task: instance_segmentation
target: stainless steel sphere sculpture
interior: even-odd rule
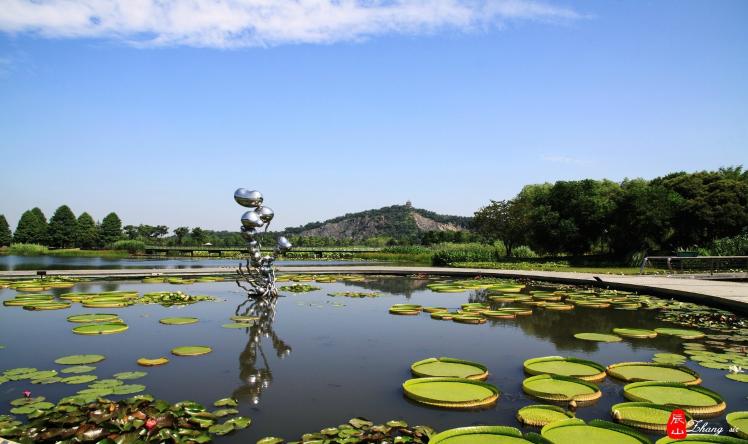
[[[251,191],[240,187],[234,194],[234,199],[240,205],[251,209],[243,214],[241,218],[241,235],[246,240],[249,255],[244,266],[241,262],[237,272],[241,279],[236,281],[238,285],[256,298],[265,300],[277,298],[277,290],[275,286],[275,272],[273,265],[277,255],[282,255],[291,249],[292,245],[285,237],[281,236],[277,239],[277,244],[272,255],[262,255],[261,246],[257,238],[262,227],[266,233],[270,223],[274,216],[273,210],[263,205],[263,195],[258,191]]]

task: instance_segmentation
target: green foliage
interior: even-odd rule
[[[77,220],[71,209],[66,205],[61,205],[55,212],[50,220],[48,229],[49,245],[53,247],[66,248],[74,246],[77,235]]]
[[[431,253],[430,249],[426,247],[418,245],[405,245],[403,246],[392,246],[383,248],[382,253],[402,254],[420,254]]]
[[[76,237],[77,241],[77,246],[84,249],[91,249],[97,246],[98,240],[99,239],[98,228],[92,217],[86,211],[79,216],[77,223],[77,233]]]
[[[206,235],[204,230],[199,227],[194,227],[192,230],[191,235],[192,239],[197,243],[200,244],[205,242],[205,237]]]
[[[511,256],[513,252],[513,248],[519,243],[524,241],[526,237],[526,232],[525,225],[527,224],[525,206],[519,201],[492,201],[489,205],[480,209],[475,213],[473,223],[478,232],[490,241],[501,240],[504,254]]]
[[[122,238],[122,224],[120,219],[116,213],[112,212],[105,216],[99,228],[99,243],[102,245],[109,245]]]
[[[513,256],[519,258],[534,258],[538,256],[531,248],[525,245],[521,245],[513,249]]]
[[[436,247],[432,259],[432,264],[438,266],[443,266],[455,262],[488,262],[498,260],[497,250],[493,246],[481,244],[473,243],[471,244],[441,244]]]
[[[134,253],[141,252],[145,250],[145,244],[143,241],[135,240],[120,240],[112,244],[112,249],[117,250],[126,251],[130,253]]]
[[[0,247],[10,245],[12,241],[12,234],[10,228],[4,215],[0,214]]]
[[[46,244],[48,239],[47,236],[47,223],[46,218],[43,213],[38,207],[23,213],[19,221],[13,237],[13,242],[18,243],[27,243]]]
[[[176,237],[176,241],[177,245],[181,245],[184,237],[188,235],[190,231],[188,227],[179,227],[173,230],[174,234]]]
[[[39,244],[33,244],[15,243],[10,245],[8,252],[11,255],[27,256],[44,255],[48,253],[47,247]]]
[[[736,236],[718,239],[713,242],[709,250],[712,255],[727,256],[748,256],[748,233],[744,233]]]

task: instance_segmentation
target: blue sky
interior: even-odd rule
[[[2,161],[0,211],[14,228],[23,210],[39,205],[49,217],[57,206],[68,203],[76,214],[87,210],[98,220],[113,210],[126,222],[236,230],[242,210],[231,198],[235,187],[259,188],[276,213],[275,228],[322,220],[345,213],[405,202],[440,213],[469,215],[492,199],[512,198],[524,184],[582,178],[656,177],[673,171],[710,169],[748,163],[748,1],[599,1],[555,2],[446,0],[442,3],[407,0],[361,3],[302,0],[293,8],[256,11],[251,0],[193,1],[190,5],[221,4],[221,11],[184,10],[170,2],[139,1],[161,9],[137,16],[138,11],[112,10],[95,0],[78,2],[10,0],[0,13],[0,154]]]

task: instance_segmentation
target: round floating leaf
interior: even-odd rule
[[[650,381],[656,381],[677,382],[689,385],[701,384],[701,378],[697,373],[687,367],[674,365],[642,362],[624,362],[608,366],[607,373],[613,377],[627,382]]]
[[[658,334],[674,336],[678,337],[682,339],[696,339],[704,337],[706,333],[696,330],[685,329],[663,328],[656,328],[655,330]]]
[[[110,388],[123,385],[124,383],[123,381],[115,379],[103,379],[94,383],[89,386],[91,388]]]
[[[98,324],[87,324],[72,328],[72,330],[75,334],[84,335],[102,335],[115,334],[123,332],[129,328],[127,324],[121,323],[102,323]]]
[[[88,388],[76,392],[80,395],[87,396],[103,397],[108,396],[112,394],[112,388]]]
[[[233,323],[223,324],[222,327],[228,329],[234,329],[249,328],[250,326],[249,324],[240,322],[241,323]]]
[[[122,372],[114,374],[114,378],[121,380],[129,380],[138,379],[143,377],[147,375],[147,372],[139,371],[132,371],[130,372]]]
[[[144,391],[146,387],[144,385],[136,384],[130,385],[124,385],[116,386],[112,388],[112,395],[124,395],[136,393]]]
[[[223,398],[214,402],[214,406],[219,407],[235,407],[239,404],[238,403],[235,399],[231,398]]]
[[[667,353],[656,353],[653,358],[653,362],[665,364],[683,364],[687,359],[687,357],[679,354]]]
[[[726,417],[727,422],[730,426],[736,430],[736,434],[741,437],[748,439],[748,411],[730,412]]]
[[[549,356],[526,360],[523,365],[525,372],[532,375],[548,374],[579,378],[588,381],[600,381],[604,379],[606,375],[604,366],[591,361],[571,357]]]
[[[236,322],[238,322],[251,323],[256,321],[259,320],[259,317],[253,316],[233,316],[229,319]]]
[[[479,380],[485,380],[488,376],[487,368],[483,365],[479,363],[444,357],[438,358],[430,358],[416,362],[411,365],[411,370],[414,376],[419,377],[455,377]]]
[[[630,428],[610,422],[598,420],[593,420],[586,424],[582,419],[567,419],[549,424],[543,427],[541,431],[542,436],[555,444],[603,443],[610,444],[650,444],[651,442],[647,437],[639,434]]]
[[[455,322],[465,324],[483,324],[487,321],[485,318],[479,315],[456,315],[452,317],[452,321]]]
[[[721,396],[713,391],[697,386],[689,386],[680,383],[670,382],[649,381],[627,384],[624,388],[624,396],[631,401],[652,402],[658,404],[668,404],[680,407],[697,418],[716,415],[725,410],[726,405]]]
[[[730,373],[725,375],[725,377],[735,381],[742,382],[748,382],[748,374],[734,373]]]
[[[495,386],[479,381],[457,378],[444,378],[435,377],[412,379],[405,381],[402,386],[406,396],[417,402],[432,406],[458,409],[490,406],[496,403],[500,392]]]
[[[516,317],[516,313],[511,311],[501,310],[489,310],[481,313],[484,317],[494,319],[513,319]]]
[[[602,394],[598,387],[593,383],[574,378],[555,375],[543,374],[525,379],[522,384],[523,390],[526,393],[537,398],[549,401],[558,402],[568,402],[573,400],[579,403],[591,403],[600,398]]]
[[[169,361],[169,359],[164,357],[160,357],[160,358],[151,359],[147,358],[139,358],[136,363],[142,366],[158,366],[167,364]]]
[[[75,375],[77,376],[72,376],[64,378],[60,382],[68,384],[82,384],[91,382],[99,378],[95,375]]]
[[[96,363],[104,360],[106,356],[94,354],[87,354],[85,355],[72,355],[59,358],[54,361],[55,363],[63,365],[79,365]]]
[[[240,412],[238,410],[231,408],[227,409],[220,409],[213,412],[211,413],[218,418],[237,414]]]
[[[171,350],[171,353],[177,356],[194,356],[203,355],[211,352],[212,348],[205,346],[179,346],[181,347],[176,347]]]
[[[746,444],[746,440],[723,435],[693,434],[688,434],[688,436],[682,439],[673,439],[668,437],[664,437],[656,441],[656,444],[669,444],[673,443],[677,444],[683,442],[702,444],[709,444],[713,443],[718,444]]]
[[[604,342],[618,342],[622,340],[621,337],[614,335],[610,334],[594,333],[578,333],[573,336],[578,339],[591,341]]]
[[[185,325],[197,323],[199,319],[194,317],[168,317],[159,320],[160,324],[171,325]]]
[[[47,302],[35,302],[37,303],[23,305],[23,309],[32,311],[53,310],[58,310],[70,308],[71,303],[67,302],[54,302],[51,301]]]
[[[61,373],[69,374],[73,374],[86,373],[96,370],[96,367],[92,366],[82,365],[77,365],[79,366],[75,366],[64,368],[66,369],[61,370]]]
[[[234,428],[234,429],[238,430],[246,428],[251,424],[251,419],[247,417],[238,416],[238,417],[233,418],[226,421],[226,423],[227,423],[231,424]]]
[[[118,315],[114,314],[81,314],[79,315],[73,315],[68,317],[67,320],[74,323],[88,323],[111,322],[122,322]]]
[[[613,405],[610,412],[616,421],[626,425],[651,431],[661,432],[665,432],[673,407],[646,402],[626,402]],[[693,418],[687,413],[687,422],[690,422]]]
[[[531,405],[521,408],[517,413],[517,419],[522,423],[526,425],[541,427],[552,422],[572,418],[573,414],[558,406],[546,405]]]
[[[519,430],[515,428],[503,426],[475,426],[471,427],[464,427],[447,430],[429,438],[429,444],[466,444],[470,443],[489,444],[529,444],[533,442],[524,438]]]
[[[652,330],[631,328],[614,328],[613,331],[617,335],[628,338],[636,338],[640,339],[649,338],[653,338],[657,336],[657,332]]]
[[[34,380],[48,379],[57,375],[57,371],[53,370],[49,370],[45,371],[39,371],[28,374],[26,374],[26,378],[27,378],[33,381]]]

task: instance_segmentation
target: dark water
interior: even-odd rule
[[[181,269],[228,266],[236,267],[241,260],[240,258],[132,258],[73,257],[45,256],[28,256],[0,255],[0,271],[27,270],[40,270],[105,269],[154,268],[176,268]],[[371,262],[355,261],[343,261],[301,260],[285,261],[281,260],[274,263],[279,266],[320,266],[371,264]]]
[[[74,291],[135,290],[143,292],[174,288],[193,294],[209,294],[220,298],[220,302],[204,302],[182,308],[141,305],[120,309],[88,309],[77,307],[61,311],[33,312],[14,307],[0,307],[0,343],[7,347],[0,351],[0,369],[30,366],[40,369],[61,369],[52,360],[70,354],[97,353],[107,356],[95,372],[101,379],[122,371],[144,370],[134,363],[140,357],[168,356],[172,361],[165,366],[146,369],[149,375],[132,383],[146,384],[148,393],[172,402],[189,399],[209,405],[215,400],[229,395],[239,398],[241,414],[253,418],[251,427],[226,437],[217,437],[216,442],[252,443],[268,434],[296,440],[301,434],[342,423],[358,415],[380,422],[400,417],[411,424],[427,424],[439,430],[478,424],[498,424],[519,427],[514,415],[521,406],[538,403],[522,393],[522,362],[529,358],[556,354],[590,359],[604,365],[625,361],[648,361],[655,352],[681,352],[680,340],[666,337],[601,344],[577,340],[571,335],[584,331],[606,332],[617,326],[653,328],[665,325],[650,311],[627,311],[578,308],[570,312],[555,312],[536,309],[532,316],[480,325],[466,325],[430,319],[429,315],[397,316],[387,314],[390,304],[406,302],[455,308],[475,297],[476,293],[434,293],[424,288],[427,281],[402,278],[374,278],[368,283],[315,284],[323,290],[280,298],[275,315],[250,331],[221,328],[245,298],[231,282],[179,286],[121,282],[78,285]],[[401,383],[410,377],[410,363],[432,356],[447,356],[481,362],[489,367],[489,381],[503,392],[497,406],[481,411],[448,411],[420,406],[402,397]],[[73,335],[67,315],[89,312],[118,313],[131,327],[126,333],[97,337]],[[729,411],[748,410],[747,385],[724,378],[725,371],[702,368],[689,361],[687,365],[702,374],[703,385],[725,396]],[[0,414],[9,411],[8,401],[20,397],[25,388],[54,401],[85,387],[60,384],[34,385],[23,381],[0,384]],[[576,414],[583,419],[610,419],[610,406],[623,401],[622,384],[608,378],[600,385],[604,396],[593,406],[580,408]],[[213,353],[198,357],[173,357],[168,350],[179,345],[211,345]],[[353,299],[327,296],[327,292],[372,289],[388,292],[380,298]],[[158,319],[168,316],[194,316],[200,318],[199,324],[180,326],[159,325]],[[0,299],[13,298],[14,290],[0,290]],[[725,425],[724,416],[708,420],[711,425]]]

